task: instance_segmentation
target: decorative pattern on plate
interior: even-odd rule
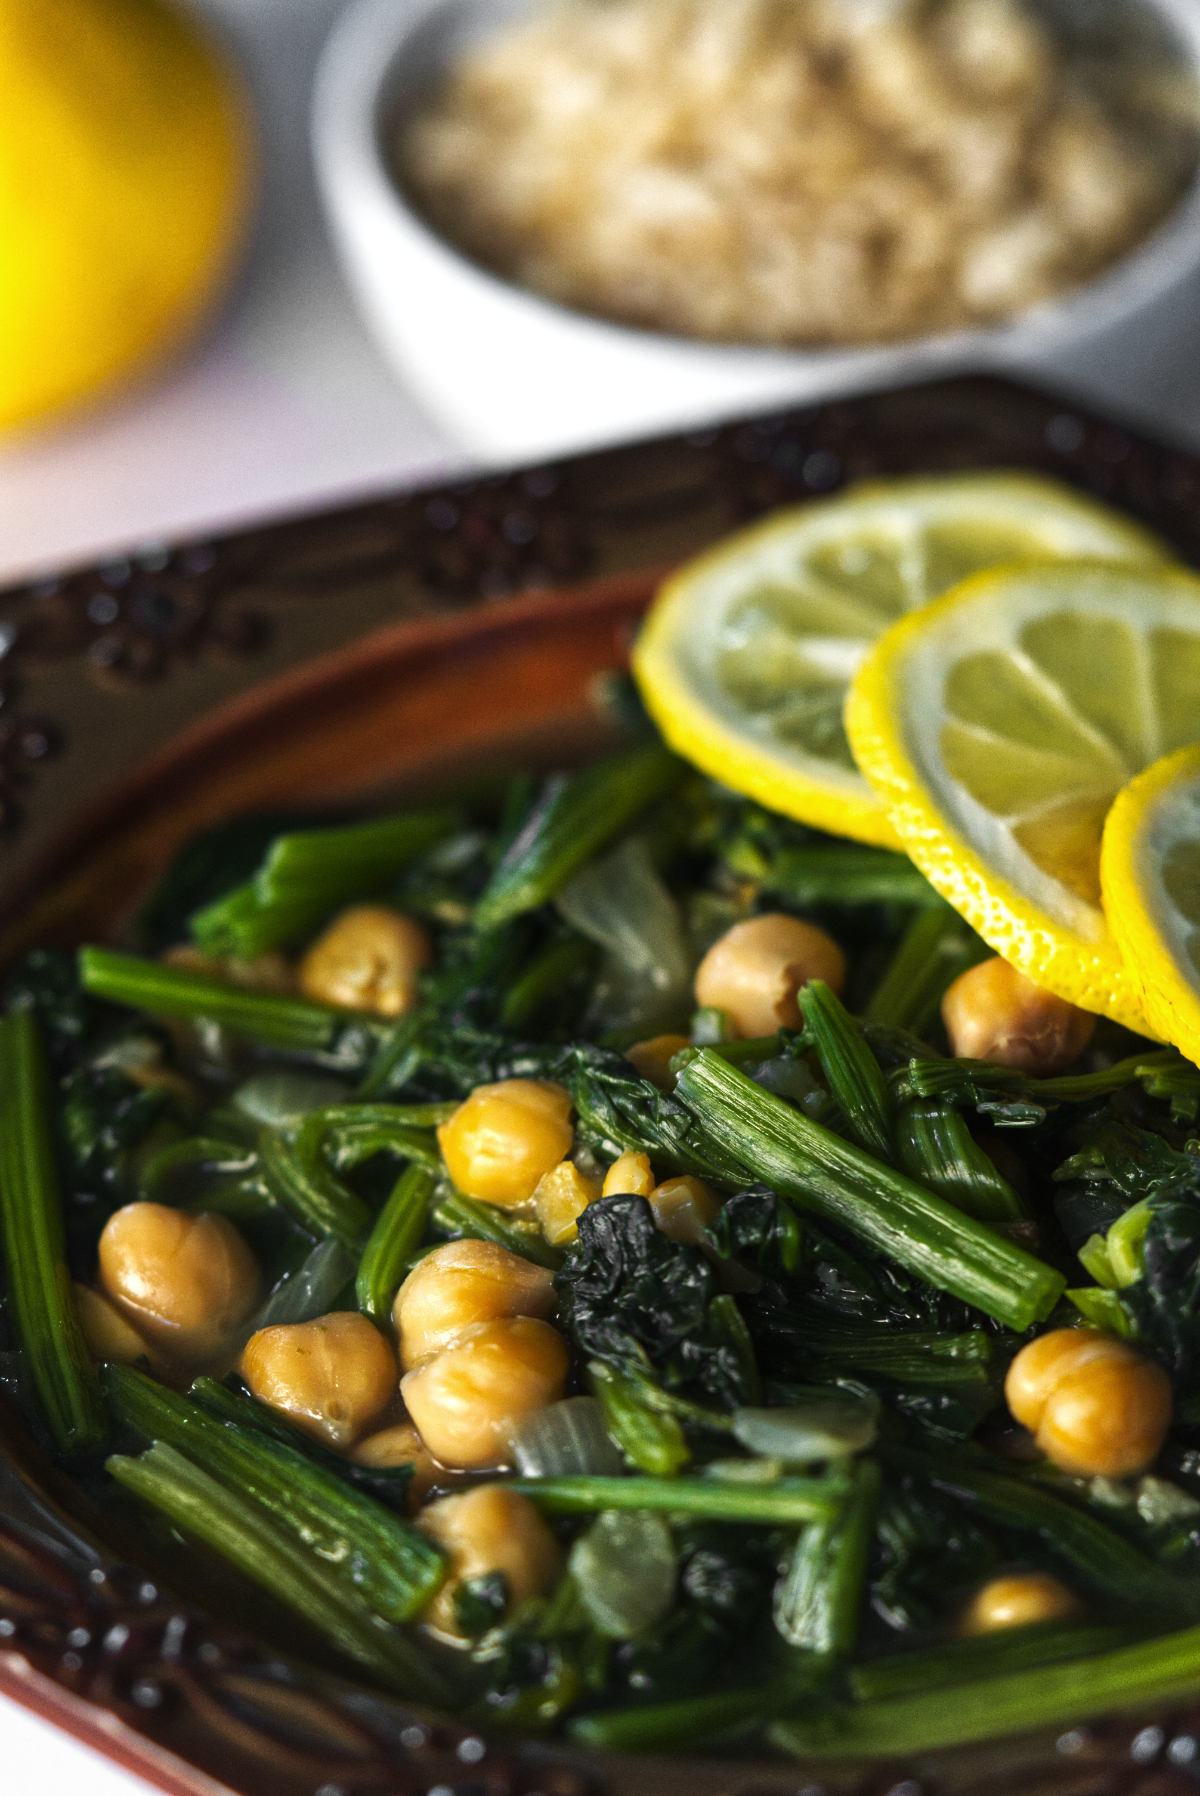
[[[11,590],[4,595],[5,673],[26,663],[82,658],[96,679],[107,684],[136,684],[160,677],[174,664],[207,651],[243,655],[263,642],[263,620],[238,605],[238,583],[229,582],[215,547],[200,543],[175,551],[148,548],[132,556]]]
[[[57,729],[43,718],[20,714],[5,716],[0,710],[0,829],[12,826],[20,817],[21,795],[40,763],[58,748]],[[0,684],[0,707],[6,703],[6,688]]]

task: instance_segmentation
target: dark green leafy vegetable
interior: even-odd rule
[[[96,947],[82,948],[78,959],[83,990],[113,1002],[144,1009],[157,1016],[209,1019],[234,1033],[277,1048],[316,1052],[332,1050],[348,1023],[347,1014],[306,999],[254,992],[208,976]]]
[[[99,1447],[108,1435],[107,1421],[96,1373],[83,1338],[66,1259],[61,1196],[51,1134],[47,1069],[35,1012],[22,1009],[0,1020],[0,1232],[12,1320],[37,1400],[40,1417],[59,1453],[78,1454]]]
[[[540,1265],[555,1269],[562,1265],[562,1255],[558,1250],[546,1243],[539,1230],[511,1219],[502,1211],[450,1189],[444,1188],[435,1195],[435,1206],[432,1212],[432,1226],[438,1235],[451,1239],[466,1238],[488,1240]]]
[[[565,1329],[583,1358],[602,1361],[635,1376],[646,1360],[668,1387],[730,1408],[746,1400],[746,1354],[754,1366],[750,1344],[732,1332],[718,1293],[715,1271],[699,1249],[668,1240],[656,1227],[650,1207],[638,1196],[616,1195],[591,1204],[579,1219],[579,1237],[555,1279]]]
[[[760,882],[765,890],[804,910],[827,905],[856,906],[887,904],[939,907],[941,900],[905,854],[817,836],[814,832],[792,827],[796,834],[807,837],[803,844],[774,846],[770,838],[780,838],[779,819],[744,806],[741,832],[724,845],[724,858],[736,872]]]
[[[119,1417],[147,1440],[166,1442],[227,1487],[254,1501],[284,1531],[323,1562],[389,1622],[407,1621],[420,1614],[446,1578],[446,1560],[426,1536],[322,1467],[298,1449],[232,1420],[217,1420],[200,1405],[128,1367],[107,1366],[104,1387]]]
[[[1200,1202],[1180,1199],[1155,1205],[1141,1245],[1142,1276],[1118,1293],[1107,1292],[1102,1295],[1119,1305],[1130,1322],[1130,1332],[1151,1347],[1167,1369],[1183,1386],[1190,1388],[1200,1367]]]
[[[662,1478],[675,1476],[689,1463],[691,1456],[680,1421],[676,1415],[656,1407],[649,1400],[648,1379],[619,1372],[599,1359],[588,1366],[589,1383],[602,1408],[609,1433],[631,1464],[649,1475]]]
[[[775,1690],[758,1685],[748,1689],[711,1693],[701,1697],[582,1715],[568,1723],[568,1736],[583,1746],[617,1752],[648,1752],[703,1743],[754,1722],[795,1701],[795,1689],[790,1685]]]
[[[552,780],[500,860],[475,910],[474,923],[479,931],[491,931],[552,898],[565,882],[641,813],[679,781],[683,766],[657,742],[605,760],[567,780]]]
[[[141,1141],[170,1104],[169,1092],[162,1086],[143,1088],[116,1069],[84,1064],[64,1079],[60,1125],[74,1169],[80,1173],[97,1173],[103,1177],[121,1153]]]
[[[249,959],[287,943],[300,940],[350,899],[376,897],[400,868],[449,835],[461,822],[458,812],[446,810],[409,814],[366,824],[276,836],[253,877],[194,913],[189,920],[191,935],[205,953]]]
[[[1073,1620],[1036,1623],[1003,1629],[975,1638],[957,1639],[950,1643],[869,1660],[850,1671],[848,1680],[854,1696],[863,1702],[901,1697],[972,1682],[978,1678],[1081,1658],[1129,1643],[1145,1631],[1117,1624]]]
[[[825,1708],[801,1720],[778,1723],[770,1732],[775,1744],[801,1757],[858,1754],[875,1757],[921,1753],[999,1736],[1004,1733],[1081,1721],[1113,1707],[1131,1708],[1148,1699],[1163,1701],[1192,1692],[1200,1672],[1200,1629],[1194,1628],[1061,1664],[1045,1665],[908,1697],[863,1703],[853,1708]]]
[[[813,979],[800,992],[800,1007],[831,1093],[841,1111],[849,1137],[867,1153],[887,1162],[894,1158],[893,1122],[888,1092],[879,1064],[841,1003],[823,981]]]
[[[1019,1330],[1048,1315],[1066,1283],[1061,1274],[932,1194],[755,1086],[711,1051],[703,1051],[680,1076],[676,1092],[709,1134],[739,1160],[747,1176],[763,1180],[791,1201],[849,1229],[926,1280]]]
[[[575,1515],[611,1510],[643,1510],[699,1517],[710,1520],[756,1522],[796,1526],[822,1519],[838,1509],[848,1484],[844,1474],[832,1473],[824,1477],[798,1478],[784,1477],[760,1484],[722,1481],[716,1478],[639,1478],[569,1477],[537,1480],[514,1480],[511,1487],[525,1493],[550,1514]]]
[[[885,1459],[898,1469],[924,1478],[986,1521],[1036,1537],[1057,1558],[1089,1585],[1130,1602],[1143,1601],[1161,1604],[1167,1612],[1194,1611],[1200,1602],[1200,1586],[1194,1591],[1164,1575],[1143,1553],[1095,1516],[1034,1483],[981,1467],[961,1455],[925,1455],[908,1448],[887,1448]]]
[[[9,977],[7,987],[7,1008],[13,1012],[29,1010],[35,1012],[52,1068],[63,1071],[75,1062],[84,1044],[100,1020],[101,1007],[81,989],[75,955],[56,949],[36,949],[21,957]]]
[[[994,1225],[1023,1220],[1027,1215],[1026,1206],[983,1149],[976,1144],[960,1112],[949,1104],[930,1100],[905,1104],[895,1122],[899,1164],[911,1176],[971,1216]]]
[[[437,1177],[427,1166],[417,1163],[409,1166],[401,1176],[374,1224],[359,1261],[356,1282],[356,1294],[360,1310],[377,1320],[386,1320],[390,1315],[393,1301],[407,1271],[407,1263],[418,1246],[426,1228],[430,1203]]]
[[[578,1114],[578,1132],[585,1143],[596,1152],[614,1158],[626,1149],[645,1151],[666,1169],[739,1186],[745,1182],[743,1169],[707,1132],[702,1123],[686,1106],[638,1076],[623,1057],[602,1048],[576,1045],[563,1054],[551,1072],[572,1090]]]
[[[997,1099],[1027,1100],[1030,1108],[1029,1123],[1043,1118],[1046,1106],[1064,1103],[1084,1103],[1128,1088],[1138,1082],[1149,1087],[1178,1072],[1193,1074],[1200,1079],[1196,1069],[1188,1068],[1174,1049],[1137,1053],[1099,1071],[1037,1079],[1015,1068],[970,1059],[914,1059],[891,1076],[896,1101],[943,1097],[957,1104],[984,1108]]]
[[[865,1022],[908,1030],[921,1037],[935,1019],[943,996],[954,979],[991,952],[978,936],[947,904],[932,904],[916,912],[863,1013]]]
[[[365,1204],[330,1171],[318,1151],[301,1155],[299,1148],[274,1131],[264,1128],[258,1136],[258,1158],[266,1188],[308,1233],[317,1238],[334,1238],[356,1253],[360,1252],[372,1227],[372,1218]]]
[[[903,1641],[916,1635],[928,1638],[938,1624],[956,1620],[969,1595],[1000,1568],[1007,1547],[990,1526],[967,1514],[963,1506],[922,1478],[909,1475],[899,1478],[887,1476],[880,1500],[870,1578],[872,1610]]]
[[[835,1514],[812,1525],[801,1534],[775,1598],[775,1625],[790,1646],[823,1656],[846,1657],[854,1651],[865,1592],[866,1572],[880,1490],[880,1469],[873,1460],[856,1465],[846,1495]]]
[[[255,826],[180,863],[149,932],[164,946],[194,910],[214,954],[303,945],[344,902],[376,897],[421,920],[435,949],[415,1010],[394,1021],[349,1013],[101,949],[26,959],[11,982],[13,1006],[37,1016],[52,1053],[42,1143],[57,1159],[71,1272],[90,1280],[105,1216],[132,1197],[232,1218],[261,1263],[268,1296],[249,1326],[302,1322],[357,1305],[386,1333],[398,1285],[440,1239],[488,1240],[557,1273],[554,1324],[570,1338],[573,1362],[562,1399],[513,1422],[500,1483],[541,1507],[569,1565],[553,1588],[519,1602],[504,1567],[477,1567],[438,1606],[462,1633],[455,1692],[439,1690],[441,1648],[404,1635],[444,1576],[443,1558],[408,1515],[425,1482],[405,1434],[369,1451],[401,1462],[371,1466],[325,1446],[246,1390],[200,1377],[185,1397],[128,1369],[104,1371],[120,1430],[158,1444],[112,1469],[189,1536],[206,1541],[379,1685],[431,1701],[457,1700],[471,1726],[546,1730],[614,1749],[762,1746],[771,1727],[786,1750],[856,1738],[867,1753],[909,1750],[1027,1720],[1029,1679],[1060,1680],[1045,1700],[1063,1719],[1079,1714],[1079,1673],[1146,1646],[1145,1689],[1176,1674],[1181,1628],[1200,1612],[1200,1396],[1200,1143],[1200,1070],[1105,1023],[1076,1067],[1053,1079],[943,1057],[937,1005],[948,981],[985,950],[903,856],[833,840],[701,780],[653,742],[567,781],[485,781],[457,811],[331,829]],[[451,1187],[435,1133],[473,1088],[515,1078],[561,1081],[577,1107],[571,1156],[587,1191],[626,1148],[648,1156],[654,1181],[685,1172],[704,1180],[720,1202],[711,1226],[682,1243],[663,1234],[644,1198],[620,1193],[587,1204],[573,1246],[550,1246],[531,1201],[508,1211]],[[1134,1481],[1081,1480],[1019,1459],[1002,1397],[1006,1368],[1034,1329],[1070,1321],[1072,1312],[1153,1352],[1176,1381],[1176,1419],[1159,1462]],[[794,910],[829,932],[847,955],[844,1002],[818,984],[803,994],[804,1027],[744,1042],[722,1012],[700,1013],[656,1086],[618,1051],[658,1029],[687,1032],[694,962],[731,924],[772,909]],[[989,1578],[1020,1566],[1051,1568],[1089,1607],[1082,1619],[959,1642],[962,1608]],[[0,1382],[35,1420],[40,1408],[8,1241],[0,1316]],[[53,1380],[62,1344],[44,1324],[60,1297],[39,1291],[37,1317]],[[401,1420],[398,1404],[368,1424],[375,1436]]]
[[[163,1511],[177,1527],[215,1549],[254,1582],[264,1587],[383,1687],[420,1700],[445,1703],[451,1695],[446,1683],[436,1672],[425,1649],[417,1647],[397,1628],[384,1624],[347,1581],[344,1573],[298,1540],[263,1503],[243,1489],[231,1489],[166,1444],[159,1443],[136,1459],[116,1455],[106,1463],[113,1478],[146,1502]]]

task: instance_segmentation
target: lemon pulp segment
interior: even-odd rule
[[[653,605],[635,651],[634,670],[646,704],[670,744],[716,778],[789,816],[867,842],[899,846],[887,812],[855,764],[842,719],[848,685],[880,633],[974,571],[1001,562],[1079,556],[1143,563],[1168,562],[1166,545],[1139,526],[1052,480],[1021,473],[947,475],[873,483],[776,514],[688,564],[667,582]]]
[[[883,636],[852,685],[847,708],[848,739],[915,863],[991,945],[1037,982],[1076,1003],[1153,1034],[1138,988],[1106,920],[1101,900],[1100,847],[1104,821],[1118,792],[1141,769],[1200,734],[1200,580],[1182,571],[1066,562],[995,570],[975,577]]]
[[[1143,1007],[1155,1031],[1194,1061],[1200,1061],[1200,746],[1189,746],[1163,758],[1141,773],[1119,794],[1106,820],[1101,853],[1101,877],[1104,906],[1115,936],[1139,988]]]

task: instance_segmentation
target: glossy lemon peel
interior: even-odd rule
[[[1100,874],[1105,908],[1115,937],[1138,984],[1144,1010],[1155,1031],[1194,1062],[1200,1062],[1200,886],[1195,874],[1200,867],[1200,746],[1188,746],[1162,758],[1132,780],[1116,798],[1106,821],[1101,850]]]
[[[879,635],[898,617],[923,607],[955,579],[997,559],[1087,554],[1140,565],[1168,562],[1169,550],[1154,534],[1053,480],[1021,473],[954,474],[864,483],[841,494],[779,512],[694,559],[663,585],[635,648],[633,668],[647,708],[670,745],[713,777],[787,816],[858,841],[894,848],[902,846],[884,805],[855,765],[842,728],[842,706],[849,681]]]
[[[1124,568],[1080,561],[990,570],[893,626],[868,657],[850,688],[845,722],[853,751],[916,865],[993,948],[1039,984],[1081,1007],[1106,1014],[1143,1034],[1162,1035],[1143,1002],[1142,986],[1110,926],[1100,899],[1100,827],[1119,791],[1148,763],[1193,734],[1200,711],[1200,580],[1181,570]],[[976,673],[986,719],[961,715],[973,682],[960,676],[970,666]],[[974,758],[962,746],[973,734]]]

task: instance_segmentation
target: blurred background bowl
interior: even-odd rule
[[[1105,393],[1137,414],[1142,387],[1139,369],[1151,347],[1158,368],[1197,346],[1197,293],[1200,288],[1200,174],[1163,225],[1100,278],[1003,324],[873,347],[810,352],[719,345],[625,327],[554,304],[485,270],[437,235],[407,203],[389,166],[385,144],[406,107],[468,45],[529,11],[537,0],[357,0],[340,19],[323,54],[315,86],[312,133],[318,180],[334,242],[359,308],[387,358],[438,423],[464,447],[490,462],[528,460],[623,438],[698,425],[739,413],[970,369],[1045,376],[1096,393],[1098,371],[1116,372]],[[1200,4],[1195,0],[1143,0],[1165,22],[1187,61],[1200,75]]]

